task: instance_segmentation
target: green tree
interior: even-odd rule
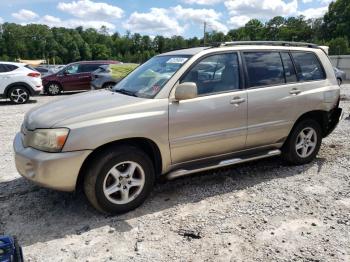
[[[340,37],[333,39],[328,43],[329,47],[329,54],[332,55],[343,55],[348,53],[348,40],[344,37]]]

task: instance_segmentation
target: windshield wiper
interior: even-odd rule
[[[124,89],[114,89],[114,91],[119,93],[127,95],[132,96],[138,97],[135,92]]]

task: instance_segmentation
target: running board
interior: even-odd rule
[[[205,171],[213,169],[220,168],[232,165],[246,162],[270,157],[280,155],[281,151],[277,149],[276,150],[272,150],[267,152],[263,154],[245,157],[246,158],[236,158],[225,160],[222,161],[217,164],[209,166],[193,169],[188,170],[184,169],[180,169],[172,171],[165,176],[167,179],[171,180],[179,177],[184,176],[203,171]]]

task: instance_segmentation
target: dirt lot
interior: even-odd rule
[[[14,165],[12,149],[12,141],[15,134],[19,129],[24,113],[32,107],[56,99],[49,97],[38,97],[29,104],[17,106],[4,102],[0,103],[0,233],[17,235],[24,248],[24,254],[27,261],[231,261],[350,261],[350,119],[349,115],[350,99],[350,85],[342,88],[343,97],[341,105],[345,110],[345,118],[332,135],[325,139],[318,157],[313,163],[303,166],[293,167],[287,166],[278,158],[259,161],[213,172],[209,172],[156,185],[154,192],[143,206],[134,211],[124,215],[113,217],[106,217],[94,211],[89,205],[82,194],[63,193],[37,187],[19,176]]]

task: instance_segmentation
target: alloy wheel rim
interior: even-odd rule
[[[28,96],[27,92],[25,90],[18,88],[17,88],[13,90],[12,91],[10,95],[13,102],[18,103],[23,103],[27,100]]]
[[[115,204],[126,204],[134,200],[141,192],[144,186],[145,182],[145,173],[142,167],[137,163],[133,161],[126,161],[117,164],[110,169],[107,173],[103,182],[103,192],[106,198],[111,202]]]
[[[302,130],[301,131],[297,137],[295,148],[297,153],[299,157],[304,158],[305,158],[311,155],[314,151],[316,147],[317,143],[317,135],[316,131],[312,128],[311,127],[307,127]]]
[[[49,87],[49,92],[52,94],[58,94],[59,92],[59,86],[56,84],[51,84]]]

